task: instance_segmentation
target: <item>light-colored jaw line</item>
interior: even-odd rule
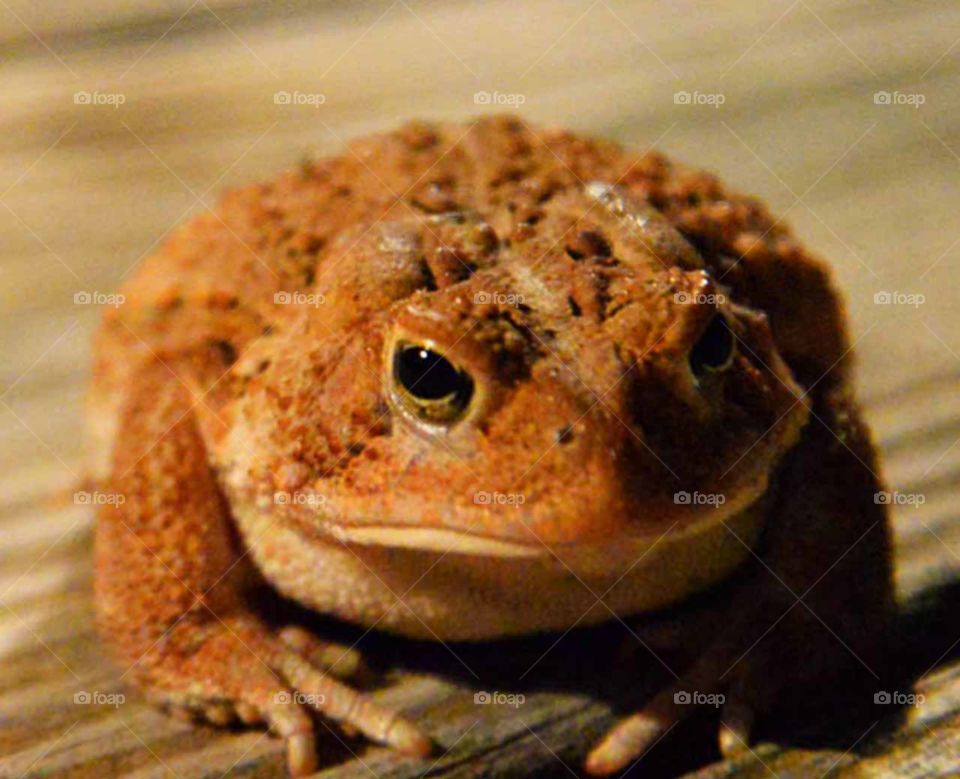
[[[612,617],[661,610],[730,576],[757,548],[764,523],[764,501],[747,499],[748,507],[718,509],[709,520],[679,525],[658,536],[621,537],[603,542],[556,545],[512,543],[448,530],[345,526],[305,529],[298,523],[283,522],[252,503],[237,507],[234,515],[254,561],[265,577],[280,592],[316,610],[360,624],[423,639],[475,640],[594,624]],[[397,592],[405,593],[397,608]],[[600,606],[598,593],[605,593]]]
[[[324,523],[324,530],[341,543],[412,549],[417,550],[507,558],[534,558],[552,554],[559,550],[596,549],[623,543],[624,537],[608,541],[548,543],[539,538],[531,529],[527,543],[477,534],[458,529],[391,524],[369,524],[329,522]],[[717,506],[701,506],[701,516],[695,519],[679,520],[672,525],[668,522],[664,523],[664,531],[630,536],[630,541],[639,547],[650,547],[668,540],[670,544],[693,542],[698,536],[723,524],[732,523],[742,514],[752,509],[767,487],[764,483],[760,489],[744,490],[738,498]]]

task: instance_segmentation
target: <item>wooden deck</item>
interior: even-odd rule
[[[960,208],[960,5],[944,0],[910,4],[824,1],[628,3],[622,0],[314,3],[300,0],[274,5],[222,0],[80,0],[67,4],[0,0],[0,319],[0,777],[158,777],[283,776],[281,746],[260,731],[221,732],[174,721],[144,704],[105,660],[91,627],[90,507],[45,500],[82,475],[82,400],[97,306],[83,302],[109,293],[177,222],[209,205],[224,186],[268,176],[308,155],[337,153],[344,139],[413,117],[464,117],[491,110],[519,109],[530,122],[568,125],[712,168],[732,185],[765,197],[808,243],[833,262],[848,299],[859,355],[859,381],[894,490],[923,497],[924,504],[896,506],[899,688],[926,696],[922,706],[882,707],[858,694],[812,689],[807,705],[817,727],[783,717],[763,729],[761,746],[741,765],[720,764],[710,748],[690,748],[709,723],[685,724],[646,757],[633,775],[664,776],[699,770],[698,776],[948,776],[960,773],[960,401],[960,234],[957,227]],[[434,764],[399,761],[382,750],[329,736],[326,777],[569,775],[576,772],[585,747],[625,705],[621,690],[636,682],[637,701],[656,681],[652,672],[633,675],[611,650],[624,631],[608,627],[580,634],[472,648],[419,645],[368,635],[359,644],[375,661],[402,660],[382,681],[384,699],[402,702],[423,721],[445,750]],[[484,689],[524,694],[523,706],[476,705],[473,696]],[[102,697],[123,694],[123,704],[74,702],[81,692]],[[362,634],[334,625],[348,642]],[[534,674],[518,677],[546,651]]]

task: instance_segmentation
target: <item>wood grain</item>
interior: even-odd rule
[[[83,477],[82,406],[96,306],[75,304],[75,293],[108,293],[184,217],[208,207],[224,187],[266,176],[304,157],[339,152],[345,140],[413,116],[462,117],[496,109],[473,100],[478,91],[510,94],[527,120],[603,134],[640,149],[652,147],[714,170],[734,186],[760,195],[835,267],[855,325],[861,394],[882,449],[890,489],[924,496],[922,506],[896,506],[897,581],[902,613],[896,638],[904,685],[926,695],[924,705],[896,712],[859,698],[835,700],[826,689],[810,695],[819,729],[784,719],[743,764],[714,763],[716,754],[690,746],[707,725],[697,722],[643,759],[644,775],[665,776],[700,769],[698,776],[945,776],[960,773],[960,622],[954,618],[960,560],[960,309],[955,289],[960,253],[960,115],[956,95],[960,42],[960,6],[945,0],[909,4],[831,1],[636,4],[618,0],[566,2],[292,2],[277,6],[227,0],[152,0],[137,4],[100,0],[62,4],[1,0],[0,5],[0,300],[0,654],[0,777],[284,775],[280,746],[260,731],[219,732],[175,721],[146,706],[104,659],[91,625],[90,510],[70,500],[48,500]],[[555,639],[451,650],[367,636],[360,646],[375,659],[401,658],[379,695],[411,707],[448,751],[434,765],[403,763],[381,750],[329,737],[326,776],[564,776],[575,771],[586,746],[623,706],[616,691],[634,683],[626,663],[603,654],[623,636],[604,628],[570,635],[548,653],[536,685],[518,685],[513,669],[532,663]],[[475,706],[472,695],[483,688],[523,691],[522,707]],[[120,707],[74,704],[79,691],[127,695]],[[324,95],[321,107],[275,104],[278,91]],[[78,91],[123,96],[117,106],[75,103]],[[922,296],[921,305],[877,305],[880,292]],[[723,105],[677,103],[679,93],[722,95]],[[635,694],[655,687],[654,674],[644,674]],[[875,103],[876,92],[893,93],[892,106]]]

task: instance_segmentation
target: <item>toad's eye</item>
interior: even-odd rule
[[[709,373],[722,371],[729,367],[733,360],[735,349],[735,337],[723,315],[715,314],[704,329],[688,357],[690,368],[695,377],[700,378]]]
[[[442,355],[423,346],[412,344],[398,344],[394,352],[393,365],[393,380],[398,397],[410,411],[424,421],[435,424],[451,424],[461,417],[467,409],[474,390],[474,382],[467,373],[459,369]]]

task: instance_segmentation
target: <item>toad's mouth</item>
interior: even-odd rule
[[[540,537],[528,526],[525,538],[506,538],[475,530],[471,527],[459,528],[386,521],[382,519],[353,519],[333,516],[325,521],[319,534],[330,536],[342,543],[448,553],[500,557],[535,558],[567,551],[578,555],[588,551],[600,553],[627,543],[635,550],[650,550],[657,546],[674,546],[694,543],[719,528],[731,533],[739,526],[759,527],[762,521],[763,507],[762,495],[748,493],[735,500],[686,517],[660,523],[658,531],[646,532],[627,527],[621,535],[600,539],[592,538],[570,541],[556,541]],[[317,526],[311,526],[307,532],[311,535],[317,534]]]
[[[604,607],[592,619],[664,609],[732,575],[755,551],[760,541],[766,501],[757,501],[739,510],[731,509],[715,519],[690,526],[671,525],[657,537],[638,535],[561,544],[503,540],[458,529],[341,523],[277,522],[274,515],[248,503],[234,514],[243,537],[250,540],[250,553],[267,580],[281,592],[321,611],[328,611],[361,624],[369,624],[370,614],[352,609],[350,597],[345,602],[339,589],[344,581],[363,593],[376,593],[387,605],[383,627],[423,638],[421,630],[427,616],[399,624],[387,620],[401,618],[405,609],[391,610],[401,592],[404,605],[425,615],[441,613],[471,614],[477,618],[460,638],[492,637],[522,631],[568,628],[603,599]],[[529,604],[546,593],[552,605],[548,615]],[[517,622],[516,614],[539,615],[529,622]],[[505,630],[503,619],[516,623]]]

